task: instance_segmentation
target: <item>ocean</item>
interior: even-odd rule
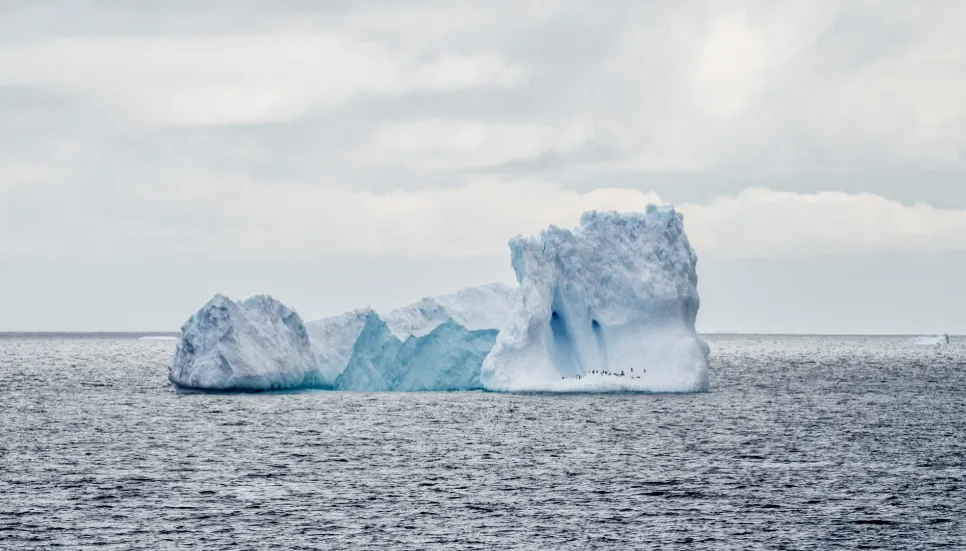
[[[880,549],[966,548],[966,341],[955,337],[949,346],[918,346],[911,337],[712,335],[709,393],[686,395],[519,395],[484,393],[355,393],[313,392],[222,395],[177,395],[166,379],[175,341],[120,335],[0,335],[0,550],[254,549]]]

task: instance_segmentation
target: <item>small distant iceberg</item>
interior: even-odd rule
[[[948,334],[944,333],[936,336],[919,337],[913,340],[913,344],[924,346],[942,346],[950,344],[950,338]]]

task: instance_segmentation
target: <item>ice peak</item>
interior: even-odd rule
[[[384,318],[392,333],[402,340],[413,336],[422,337],[432,332],[437,326],[451,320],[471,330],[498,329],[508,317],[512,306],[518,298],[518,291],[502,283],[493,283],[479,286],[465,288],[453,293],[423,298],[415,303],[389,312]]]

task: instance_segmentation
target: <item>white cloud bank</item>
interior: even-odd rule
[[[62,93],[87,95],[100,101],[103,108],[121,107],[129,114],[145,122],[166,126],[195,126],[254,123],[298,118],[316,108],[332,107],[366,94],[392,96],[424,90],[497,89],[516,86],[525,80],[528,70],[489,53],[424,55],[391,49],[388,45],[324,33],[291,33],[230,36],[196,37],[149,36],[64,38],[0,49],[0,82],[57,90]]]
[[[940,209],[924,203],[908,205],[870,193],[850,194],[836,191],[811,194],[773,191],[759,188],[746,190],[734,197],[719,198],[706,205],[683,204],[679,207],[686,217],[686,228],[699,252],[715,255],[735,257],[779,257],[831,253],[868,253],[890,251],[931,251],[966,250],[966,209]]]
[[[363,156],[385,164],[428,169],[452,169],[482,167],[508,162],[532,159],[550,153],[564,154],[575,150],[587,143],[593,135],[592,129],[575,124],[565,128],[523,123],[493,123],[473,121],[418,120],[384,125],[377,132],[372,146]]]
[[[662,203],[658,195],[631,189],[604,188],[582,193],[539,180],[501,181],[486,180],[460,187],[399,191],[381,194],[307,185],[188,185],[160,190],[148,187],[126,189],[100,213],[56,209],[30,209],[30,198],[20,197],[19,207],[35,213],[29,220],[13,219],[14,231],[3,231],[0,250],[54,254],[66,249],[76,253],[130,248],[169,249],[182,253],[239,258],[318,255],[330,253],[471,255],[504,255],[508,238],[520,233],[534,233],[550,225],[573,227],[584,210],[642,210],[647,203]],[[941,209],[925,204],[907,205],[872,194],[774,192],[760,187],[704,204],[678,204],[685,217],[685,227],[699,255],[717,257],[784,257],[834,253],[966,250],[966,210]],[[68,227],[67,233],[48,229]]]

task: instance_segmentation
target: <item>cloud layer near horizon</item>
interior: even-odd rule
[[[222,184],[169,186],[162,191],[129,186],[101,211],[75,211],[67,200],[61,208],[21,218],[14,208],[3,215],[0,251],[54,255],[63,248],[79,254],[152,248],[160,252],[183,253],[225,258],[338,253],[448,255],[497,255],[505,252],[507,239],[518,234],[534,234],[550,225],[574,227],[585,210],[641,211],[649,203],[665,203],[656,193],[605,187],[581,193],[539,180],[504,181],[490,180],[460,187],[399,190],[383,193],[347,191],[339,188],[304,185],[258,185]],[[778,192],[757,187],[733,196],[721,196],[705,204],[683,203],[676,206],[685,216],[687,232],[699,254],[721,257],[778,257],[846,253],[966,251],[966,209],[939,209],[925,203],[907,205],[872,194]]]

